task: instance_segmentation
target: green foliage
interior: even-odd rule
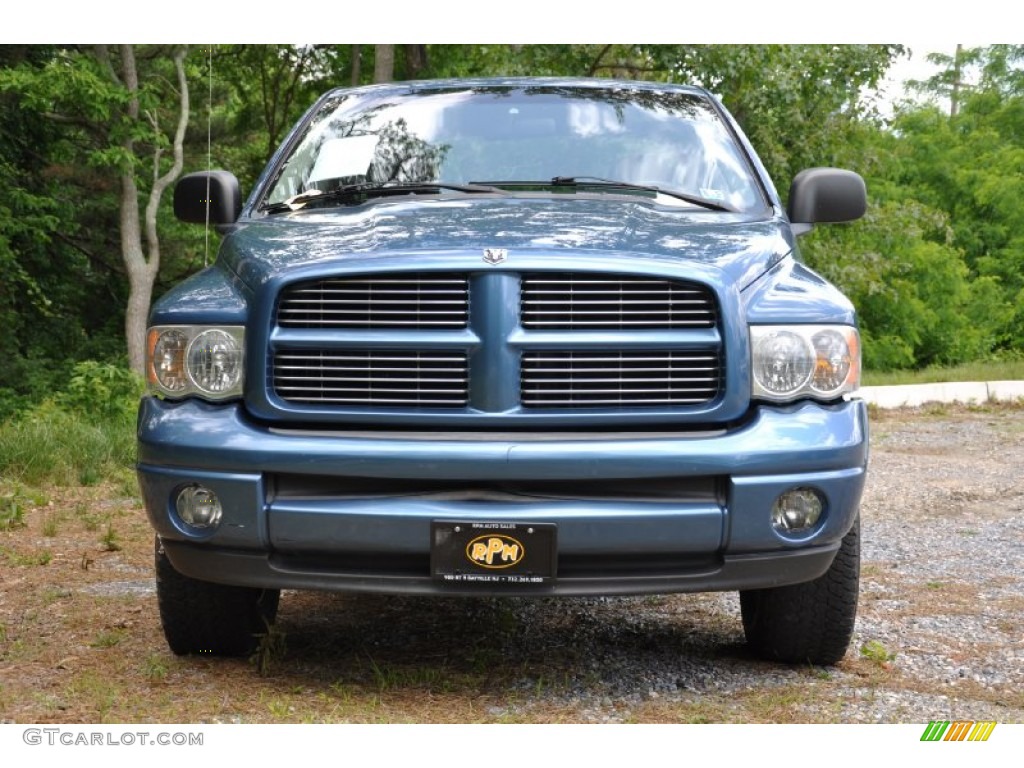
[[[866,176],[872,199],[866,220],[850,227],[821,228],[801,243],[808,262],[848,293],[858,308],[863,328],[865,366],[876,371],[954,365],[1024,350],[1024,133],[1024,92],[1020,70],[1013,68],[1024,59],[1024,47],[997,46],[960,52],[960,67],[973,63],[985,72],[977,85],[966,85],[963,74],[947,70],[921,86],[924,91],[949,98],[957,81],[957,113],[949,116],[932,104],[905,104],[890,130],[861,126],[856,151],[864,160],[849,165]],[[938,61],[952,68],[953,58],[937,57]]]
[[[13,492],[7,492],[0,495],[0,531],[7,531],[25,527],[24,512],[24,506],[22,500]]]
[[[942,70],[920,87],[921,98],[957,99],[955,116],[929,102],[907,103],[889,125],[875,113],[871,93],[903,48],[895,45],[654,45],[620,44],[498,45],[395,45],[395,79],[505,75],[595,76],[695,83],[719,95],[743,127],[783,194],[792,176],[806,166],[835,165],[859,171],[868,181],[872,209],[865,221],[846,227],[822,227],[800,242],[806,261],[849,293],[863,322],[865,362],[875,371],[956,364],[1024,349],[1024,46],[993,46],[935,55]],[[123,448],[100,423],[133,419],[132,382],[114,363],[124,357],[124,309],[129,290],[119,254],[118,173],[134,172],[143,199],[153,177],[144,167],[161,151],[160,169],[169,167],[168,134],[178,104],[166,46],[137,46],[141,87],[138,120],[125,112],[130,96],[118,78],[119,56],[101,46],[0,46],[0,328],[0,422],[0,467],[94,482],[117,464]],[[248,193],[268,158],[302,113],[328,88],[372,81],[375,45],[219,45],[193,48],[186,62],[192,100],[192,127],[186,139],[186,172],[206,167],[209,123],[213,166],[233,170]],[[165,203],[159,212],[162,264],[155,296],[202,266],[206,258],[203,231],[174,221]],[[28,460],[11,441],[23,439],[40,450],[63,428],[91,452],[81,459]]]
[[[134,422],[141,386],[132,373],[116,367],[88,361],[76,367],[76,374],[66,389],[45,401],[0,424],[0,474],[32,485],[57,484],[94,484],[105,478],[115,479],[135,462]]]
[[[844,290],[859,310],[862,329],[865,367],[876,371],[933,364],[948,365],[975,359],[991,350],[994,331],[991,324],[1000,322],[1000,304],[989,304],[990,317],[978,318],[980,304],[993,301],[987,284],[972,285],[960,252],[949,243],[945,215],[912,200],[875,204],[861,223],[852,227],[821,227],[805,240],[804,249],[808,263]]]
[[[144,390],[144,382],[132,372],[120,366],[89,360],[76,364],[66,390],[56,397],[58,404],[83,417],[101,422],[113,420],[130,422],[134,420],[140,398]]]
[[[48,46],[0,46],[0,325],[5,331],[0,337],[0,420],[48,397],[65,382],[74,361],[91,357],[111,360],[123,354],[123,279],[116,260],[104,255],[118,251],[116,212],[110,183],[87,164],[87,131],[76,116],[56,113],[57,99],[67,96],[80,80],[64,51]],[[90,112],[88,104],[73,110],[78,116]]]

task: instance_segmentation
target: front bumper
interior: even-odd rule
[[[249,420],[240,404],[170,403],[146,397],[139,415],[139,475],[148,514],[175,569],[197,579],[250,586],[418,594],[510,594],[553,595],[626,594],[761,588],[811,580],[828,569],[841,540],[856,518],[867,461],[867,416],[862,401],[758,408],[743,426],[709,432],[534,434],[511,433],[333,432],[275,430]],[[558,527],[559,578],[549,586],[454,584],[432,580],[429,569],[430,523],[440,519],[555,523]],[[826,511],[816,530],[801,539],[784,539],[770,526],[770,508],[779,494],[796,486],[816,488],[826,499]],[[224,509],[223,523],[213,532],[196,532],[177,519],[173,502],[179,488],[197,481],[217,492]],[[605,492],[615,487],[630,489],[628,494]]]

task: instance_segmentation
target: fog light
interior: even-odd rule
[[[806,488],[798,488],[786,492],[780,495],[775,502],[772,509],[772,524],[777,532],[785,534],[803,533],[815,526],[821,516],[824,506],[824,501],[820,493],[812,489]]]
[[[220,522],[222,515],[222,509],[219,499],[210,489],[197,485],[192,485],[180,490],[176,502],[176,508],[179,518],[186,524],[194,528],[203,529],[216,527]]]

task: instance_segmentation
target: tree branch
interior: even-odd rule
[[[593,77],[601,65],[601,61],[603,58],[611,48],[613,44],[606,44],[599,52],[597,56],[588,68],[587,73],[587,77]]]
[[[176,180],[183,167],[183,145],[189,117],[189,92],[184,66],[184,61],[187,50],[184,46],[175,50],[173,61],[178,78],[179,96],[179,118],[172,145],[173,165],[164,176],[156,176],[159,172],[159,161],[161,152],[158,141],[154,159],[154,183],[149,196],[145,217],[149,272],[155,276],[158,271],[160,258],[159,241],[156,229],[156,219],[158,207],[164,191]],[[155,117],[153,123],[156,128]]]
[[[95,57],[111,80],[118,85],[123,85],[113,66],[107,45],[97,45],[93,47]]]

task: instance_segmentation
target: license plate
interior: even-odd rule
[[[551,523],[519,523],[468,521],[433,521],[431,528],[431,570],[434,578],[449,583],[540,585],[552,583],[556,577],[557,557],[557,526]]]

